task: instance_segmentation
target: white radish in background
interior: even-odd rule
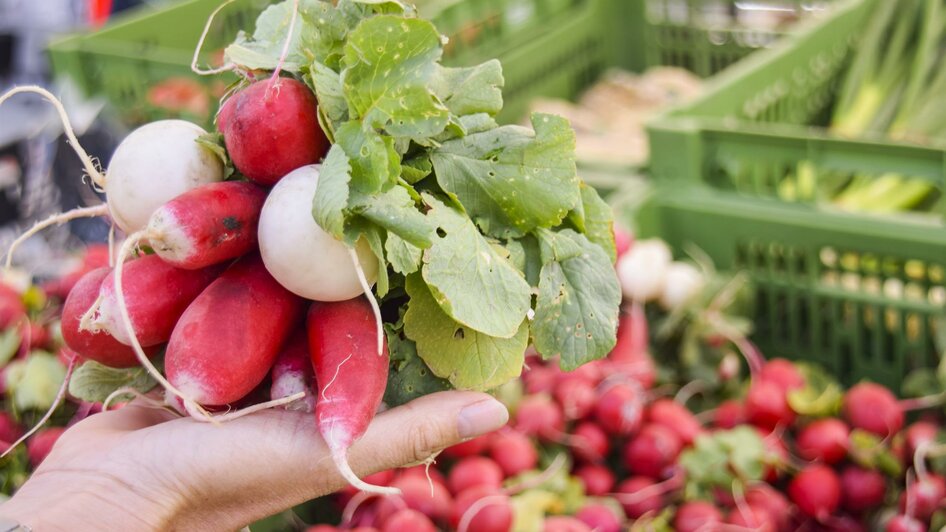
[[[672,262],[666,270],[664,289],[659,298],[659,303],[665,310],[672,311],[684,305],[699,295],[703,288],[705,283],[702,273],[693,265],[683,262]]]
[[[664,291],[668,269],[672,261],[671,251],[665,242],[658,239],[651,239],[636,242],[618,261],[616,267],[619,280],[625,297],[637,303],[644,303],[658,299]]]

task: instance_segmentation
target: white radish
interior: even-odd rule
[[[223,165],[220,159],[209,150],[197,144],[196,140],[207,132],[193,123],[180,120],[162,120],[145,125],[135,130],[122,141],[109,163],[105,184],[110,213],[119,227],[127,233],[139,231],[146,226],[152,214],[163,204],[189,190],[202,185],[223,180]]]
[[[636,242],[627,253],[618,260],[616,267],[624,295],[632,301],[643,303],[657,299],[664,291],[666,280],[667,271],[672,261],[672,254],[666,243],[658,239],[651,239]]]
[[[702,273],[694,266],[688,263],[680,262],[674,262],[667,268],[663,293],[659,297],[659,303],[665,309],[671,311],[681,307],[700,294],[704,286],[704,279]]]
[[[323,230],[314,220],[312,214],[312,202],[318,184],[320,165],[308,165],[293,171],[280,180],[271,191],[263,207],[259,223],[258,240],[263,261],[270,274],[285,288],[306,299],[325,302],[346,301],[365,292],[347,246]],[[376,280],[378,263],[366,242],[362,238],[356,245],[358,261],[370,286]]]

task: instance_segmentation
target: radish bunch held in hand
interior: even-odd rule
[[[110,264],[75,278],[64,307],[63,338],[83,360],[68,388],[74,396],[106,405],[162,386],[168,405],[199,422],[222,423],[264,408],[283,407],[313,414],[341,473],[356,487],[383,494],[398,491],[360,481],[347,464],[347,450],[364,432],[383,400],[390,407],[442,389],[493,390],[519,376],[528,348],[570,370],[606,356],[615,345],[621,292],[613,266],[617,254],[610,209],[576,174],[573,130],[560,116],[534,115],[531,128],[498,125],[493,118],[502,108],[502,70],[498,60],[459,69],[440,64],[445,41],[433,25],[399,2],[291,0],[273,4],[260,15],[254,33],[242,33],[225,51],[226,66],[242,78],[224,98],[213,133],[183,121],[159,121],[136,130],[120,144],[104,173],[78,145],[61,104],[42,88],[18,88],[2,98],[23,92],[39,93],[58,108],[71,141],[94,185],[105,190],[108,205],[78,210],[41,222],[23,238],[49,225],[82,216],[108,215],[127,236]],[[594,391],[576,383],[586,397],[568,408],[570,418],[590,412]],[[502,470],[523,470],[531,464],[504,459]],[[543,438],[555,439],[562,426],[538,427]],[[258,390],[270,390],[271,401],[259,402]],[[398,522],[413,523],[417,516],[404,512]]]

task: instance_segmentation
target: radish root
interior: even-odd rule
[[[509,498],[505,495],[491,495],[481,498],[472,504],[461,517],[457,527],[457,532],[467,532],[474,517],[482,510],[491,505],[506,503]]]
[[[330,443],[330,452],[337,469],[342,476],[351,486],[364,492],[382,495],[400,495],[400,489],[392,487],[380,486],[367,483],[358,477],[351,468],[347,459],[347,449],[343,448],[339,448],[331,449],[332,445]]]
[[[47,90],[41,87],[33,85],[27,85],[13,88],[0,97],[0,105],[14,95],[22,93],[30,93],[37,94],[43,97],[53,105],[57,111],[61,119],[64,131],[70,144],[80,159],[86,171],[95,185],[101,189],[105,184],[105,177],[95,164],[92,159],[79,143],[67,113],[62,103],[57,97]]]
[[[226,0],[212,12],[207,21],[196,46],[191,65],[191,70],[195,73],[203,76],[210,75],[214,75],[234,70],[236,65],[232,63],[226,63],[220,67],[204,70],[199,67],[198,63],[201,50],[211,27],[214,19],[220,11],[236,0]]]
[[[13,255],[16,249],[24,242],[34,235],[49,227],[77,219],[109,215],[108,206],[104,204],[94,206],[74,209],[70,211],[53,215],[39,222],[38,222],[12,242],[6,253],[5,268],[10,270],[12,263]]]
[[[383,343],[383,326],[380,308],[378,302],[373,293],[370,285],[367,280],[364,270],[361,266],[357,253],[354,248],[350,248],[349,253],[351,258],[359,280],[364,291],[365,295],[368,299],[374,313],[377,327],[377,333],[378,343],[377,347],[379,356],[383,355],[384,348]]]
[[[70,380],[74,370],[78,362],[78,357],[73,356],[70,360],[65,376],[58,392],[51,406],[35,426],[8,447],[0,456],[1,459],[6,456],[13,450],[43,427],[49,420],[61,404],[65,398]]]
[[[210,415],[210,419],[204,418],[201,412],[192,409],[192,403],[185,402],[185,408],[190,416],[196,420],[204,422],[226,422],[234,420],[256,412],[265,410],[288,404],[303,399],[307,393],[303,391],[286,397],[257,404],[235,411],[223,414]]]
[[[212,420],[212,416],[198,404],[170,383],[155,367],[151,362],[140,344],[135,333],[126,304],[122,287],[123,266],[127,255],[129,255],[141,239],[144,232],[138,232],[129,236],[122,245],[119,251],[114,272],[114,282],[116,298],[123,325],[131,341],[131,345],[140,363],[157,382],[167,391],[172,393],[182,400],[188,413],[192,415],[197,414],[196,418],[204,418]]]
[[[115,224],[111,222],[108,237],[108,267],[114,267],[115,259]]]
[[[98,318],[97,316],[103,300],[103,297],[100,295],[83,315],[80,319],[79,330],[82,331],[86,331],[96,333],[103,329],[98,325]]]

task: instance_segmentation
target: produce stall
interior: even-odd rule
[[[81,205],[22,230],[4,252],[0,289],[0,509],[0,523],[13,529],[135,530],[600,532],[637,531],[918,531],[946,529],[946,178],[944,174],[946,7],[942,0],[735,1],[709,0],[419,0],[183,0],[150,3],[112,15],[108,1],[90,7],[96,27],[51,41],[49,87],[19,84],[0,95],[0,107],[22,99],[49,108],[36,127],[61,126],[60,152],[88,192]],[[108,236],[56,250],[41,269],[24,249],[61,224],[89,218],[111,227]],[[95,152],[73,125],[73,104],[97,111],[83,122],[118,137],[115,148]]]

